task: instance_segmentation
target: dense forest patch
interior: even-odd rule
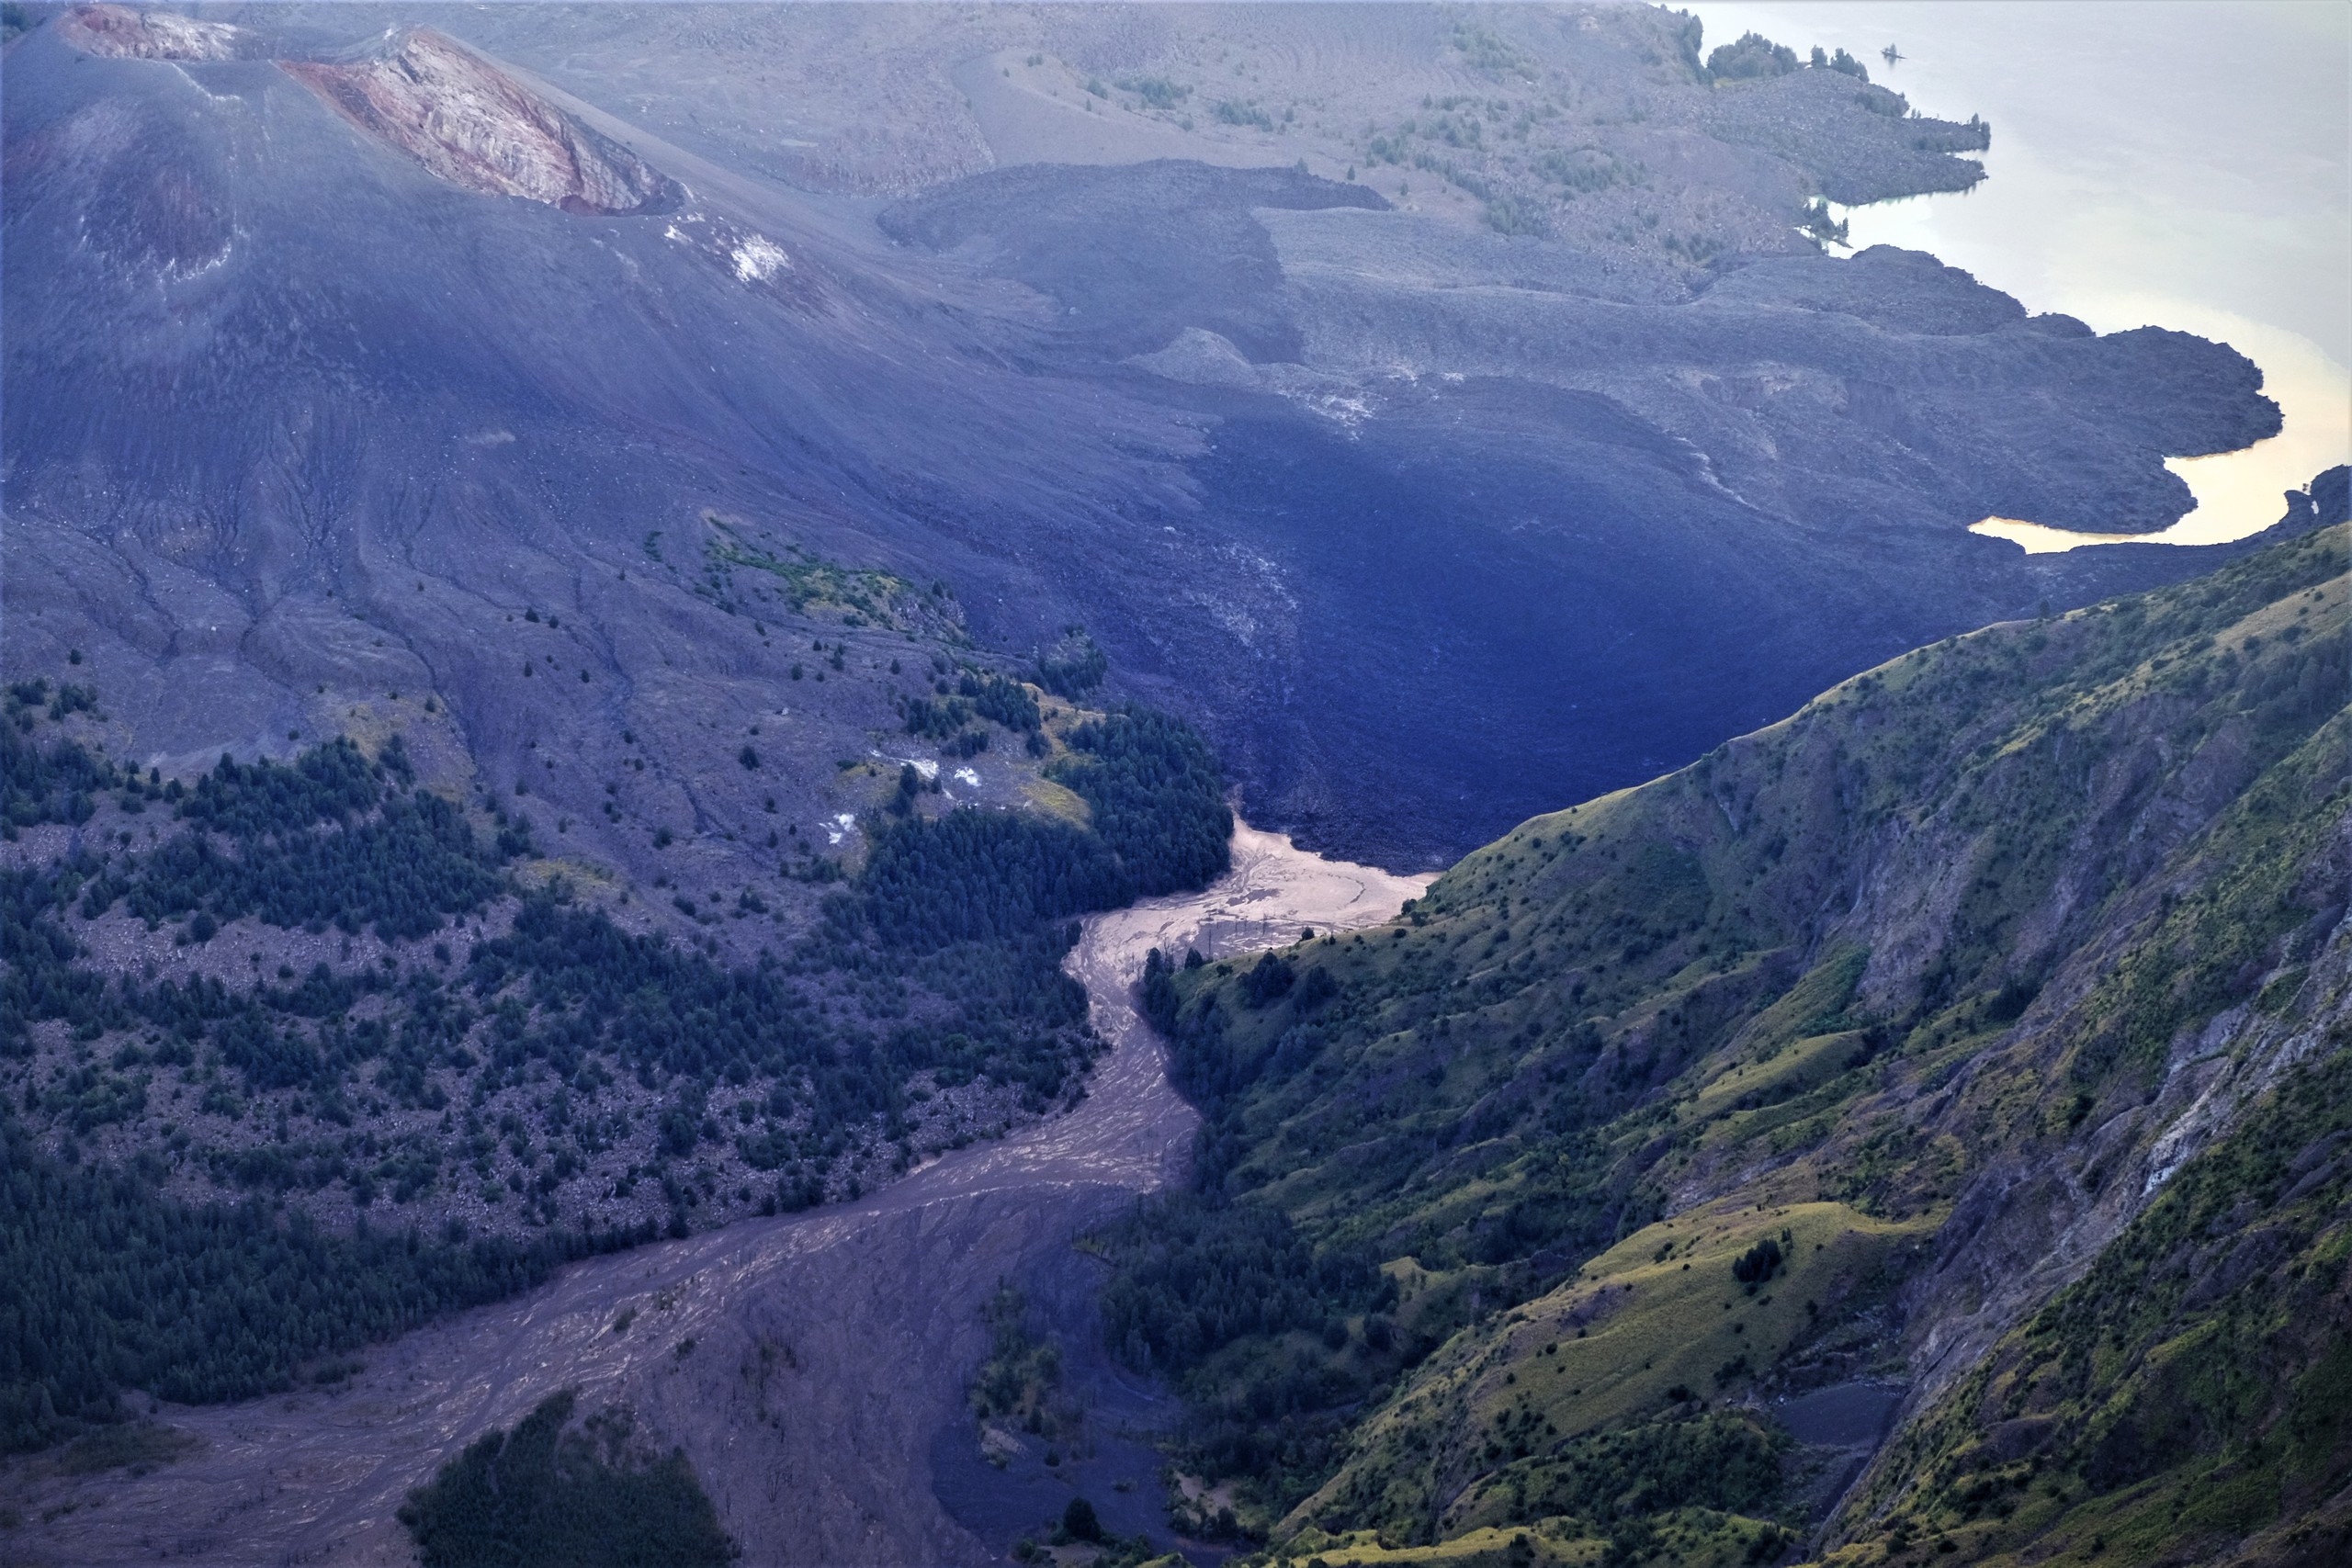
[[[1205,744],[1182,722],[1146,710],[1127,709],[1080,724],[1067,737],[1071,754],[1048,766],[1047,776],[1076,793],[1091,807],[1089,827],[1023,814],[957,810],[937,818],[910,818],[887,829],[875,845],[861,880],[866,917],[888,944],[931,948],[956,941],[999,938],[1051,921],[1182,888],[1204,886],[1226,870],[1232,818],[1222,798],[1222,777]]]
[[[180,1403],[246,1398],[291,1387],[323,1359],[417,1326],[433,1314],[495,1300],[537,1283],[568,1258],[650,1237],[651,1234],[549,1234],[529,1244],[369,1230],[339,1236],[257,1205],[188,1207],[156,1192],[159,1160],[122,1170],[64,1167],[40,1153],[13,1120],[0,1120],[0,1273],[12,1282],[0,1300],[0,1451],[40,1448],[82,1429],[120,1419],[119,1391],[135,1389]]]
[[[424,1568],[711,1568],[735,1561],[740,1552],[719,1527],[714,1507],[681,1452],[650,1457],[631,1452],[630,1425],[624,1412],[598,1412],[574,1426],[575,1396],[568,1392],[549,1397],[513,1428],[496,1430],[473,1442],[427,1485],[412,1494],[399,1517],[415,1539]]]
[[[1214,757],[1182,724],[1136,708],[1063,718],[1054,776],[1087,805],[1090,823],[968,807],[879,818],[862,867],[798,937],[746,963],[622,918],[622,904],[522,861],[537,852],[522,801],[469,808],[422,787],[396,736],[373,755],[340,738],[284,761],[228,760],[187,784],[122,769],[65,723],[90,705],[61,704],[46,682],[19,682],[5,726],[8,821],[23,829],[104,819],[60,852],[0,871],[0,1071],[8,1074],[6,1253],[38,1280],[0,1331],[0,1445],[36,1448],[116,1416],[122,1388],[193,1400],[236,1398],[289,1385],[312,1361],[535,1282],[563,1258],[748,1212],[785,1213],[855,1191],[951,1137],[937,1125],[994,1127],[1051,1109],[1097,1052],[1079,986],[1060,971],[1081,914],[1220,873],[1230,824]],[[257,928],[330,955],[306,964],[209,964],[169,974],[99,957],[145,932],[168,952],[205,954]],[[1041,723],[1029,689],[994,675],[970,682],[991,724]]]

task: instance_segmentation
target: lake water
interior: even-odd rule
[[[2258,364],[2285,419],[2280,434],[2236,453],[2170,460],[2198,499],[2193,511],[2153,539],[2199,544],[2242,537],[2279,519],[2283,493],[2352,453],[2352,6],[2296,3],[2052,3],[2048,0],[1784,1],[1690,5],[1705,25],[1707,51],[1751,28],[1797,50],[1846,48],[1924,114],[1962,120],[1979,113],[1994,127],[1986,181],[1973,190],[1844,210],[1854,246],[1886,243],[1929,252],[2040,310],[2075,315],[2102,333],[2152,324],[2228,342]],[[2099,537],[2041,528],[2029,520],[1989,520],[1976,527],[2035,549],[2071,547]],[[1891,42],[1904,58],[1889,65],[1880,52]]]

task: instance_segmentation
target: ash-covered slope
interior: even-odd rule
[[[900,731],[896,699],[931,678],[872,681],[907,631],[954,648],[969,636],[944,587],[992,607],[1011,563],[990,520],[1009,509],[1075,516],[1151,479],[1133,457],[1193,439],[1166,418],[1008,375],[941,310],[773,219],[707,209],[606,218],[457,188],[352,125],[274,62],[75,58],[42,28],[10,53],[9,411],[8,649],[12,671],[93,681],[141,762],[207,767],[220,750],[285,755],[367,715],[447,740],[453,781],[505,788],[525,776],[589,857],[644,879],[677,869],[648,851],[667,829],[708,876],[775,875],[776,856],[754,847],[779,825],[808,836],[845,808],[832,764]],[[1034,420],[1065,433],[1050,471],[1023,457]],[[774,761],[756,774],[733,763],[752,726]],[[861,644],[846,680],[831,645]]]
[[[1389,931],[1318,938],[1260,961],[1161,971],[1146,996],[1175,1040],[1175,1077],[1208,1116],[1199,1198],[1113,1235],[1112,1345],[1182,1378],[1200,1405],[1193,1462],[1239,1481],[1296,1556],[1370,1542],[1500,1551],[1519,1531],[1544,1562],[1661,1551],[1681,1562],[1781,1557],[1809,1529],[1838,1562],[1961,1551],[1968,1562],[2128,1546],[2130,1561],[2294,1560],[2309,1542],[2338,1540],[2350,1448],[2331,1406],[2345,1355],[2344,1139],[2352,773],[2346,761],[2346,531],[2339,523],[2188,584],[2053,618],[2007,623],[1898,658],[1665,779],[1532,821],[1453,868]],[[1898,1413],[1912,1423],[1841,1507],[1840,1495]],[[1230,1310],[1238,1279],[1271,1308],[1255,1322]],[[2244,1371],[2196,1363],[2228,1344]],[[2341,469],[2318,485],[2342,516]]]
[[[578,760],[537,784],[597,862],[645,877],[654,832],[691,833],[695,878],[736,884],[765,871],[763,799],[807,830],[848,808],[828,770],[897,731],[889,704],[786,682],[843,621],[713,585],[745,539],[949,591],[978,643],[1017,656],[1088,625],[1122,687],[1203,722],[1260,817],[1396,864],[1442,860],[1548,801],[1645,778],[1918,639],[2199,568],[2199,557],[2145,550],[2040,562],[1962,530],[1986,510],[2104,527],[2164,520],[2187,502],[2161,457],[2242,444],[2276,419],[2243,358],[2173,333],[2092,339],[1915,258],[1825,259],[1790,226],[1825,167],[1926,179],[1894,119],[1848,79],[1710,85],[1662,13],[1500,13],[1492,38],[1418,8],[1378,15],[900,8],[867,15],[670,6],[552,12],[247,7],[198,22],[93,7],[21,35],[7,50],[7,664],[54,676],[81,650],[141,759],[175,769],[332,735],[357,706],[433,699],[456,766],[503,785],[548,750]],[[1503,199],[1582,136],[1609,154],[1544,186],[1552,237],[1502,236],[1474,188]],[[808,738],[764,780],[720,764],[784,707]],[[1394,166],[1291,99],[1318,80],[1366,112]],[[1114,121],[1149,161],[1072,169],[1049,155]],[[887,216],[769,182],[777,174],[825,190],[915,192]],[[1740,93],[1739,119],[1784,129],[1777,152],[1709,132]],[[1052,116],[1014,135],[1004,93]]]

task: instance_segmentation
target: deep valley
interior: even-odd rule
[[[2001,172],[1996,127],[1913,104],[1895,67],[1644,6],[99,4],[0,9],[0,1563],[1051,1563],[1059,1568],[2323,1564],[2352,1556],[2352,540],[2346,468],[2321,471],[2233,543],[2025,551],[1972,528],[2003,517],[2090,537],[2160,530],[2193,504],[2175,465],[2278,433],[2262,367],[2231,344],[2154,325],[2102,333],[1914,250],[1844,244],[1851,204],[1959,196]]]

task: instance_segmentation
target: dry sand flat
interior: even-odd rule
[[[148,1473],[32,1481],[22,1463],[0,1494],[26,1522],[0,1538],[0,1562],[402,1563],[413,1549],[394,1513],[405,1495],[485,1428],[511,1424],[556,1390],[577,1387],[584,1407],[627,1404],[651,1441],[683,1446],[751,1564],[980,1562],[989,1556],[933,1499],[927,1457],[933,1434],[962,1416],[962,1378],[985,1348],[978,1304],[1001,1278],[1021,1272],[1132,1198],[1180,1177],[1197,1118],[1166,1081],[1162,1046],[1134,1010],[1130,994],[1150,947],[1226,955],[1295,941],[1300,926],[1345,930],[1385,920],[1430,880],[1319,859],[1279,836],[1236,824],[1231,873],[1203,893],[1150,901],[1090,919],[1067,967],[1090,991],[1094,1025],[1112,1044],[1076,1111],[999,1143],[949,1154],[861,1201],[786,1219],[755,1222],[574,1266],[532,1294],[449,1319],[366,1354],[368,1368],[342,1389],[215,1407],[164,1409],[162,1419],[203,1439],[203,1450]]]

